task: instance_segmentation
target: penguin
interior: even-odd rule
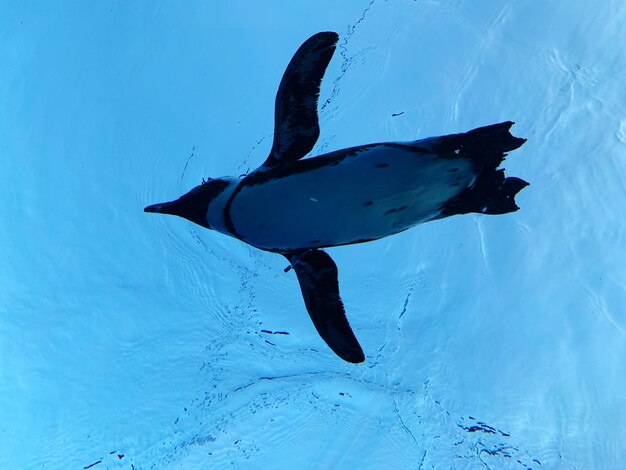
[[[256,248],[284,256],[289,264],[285,271],[295,270],[306,309],[318,333],[334,353],[347,362],[362,363],[365,355],[348,322],[339,290],[337,265],[324,249],[376,240],[401,232],[420,224],[456,215],[471,213],[495,215],[518,211],[514,196],[529,183],[517,177],[506,177],[500,166],[508,152],[518,148],[527,140],[511,135],[511,121],[477,128],[468,132],[403,142],[387,142],[362,145],[307,158],[320,134],[317,106],[322,79],[340,38],[336,32],[321,32],[312,36],[301,45],[289,63],[279,85],[275,101],[275,125],[273,143],[268,157],[260,167],[241,178],[225,177],[206,180],[176,200],[145,207],[144,212],[179,216],[206,228],[235,238]]]

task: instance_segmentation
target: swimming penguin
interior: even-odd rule
[[[498,168],[508,152],[520,147],[526,140],[510,135],[511,121],[475,129],[468,132],[405,142],[376,143],[339,150],[315,157],[303,159],[313,148],[319,136],[317,106],[322,78],[336,47],[338,36],[335,32],[320,32],[304,42],[292,58],[279,85],[275,103],[275,130],[272,148],[264,164],[244,177],[209,179],[174,201],[147,206],[145,212],[169,214],[185,218],[201,226],[236,238],[254,247],[286,257],[299,282],[306,308],[320,336],[339,357],[351,363],[364,362],[364,354],[347,320],[339,291],[337,266],[323,248],[367,242],[398,233],[423,223],[465,213],[504,214],[518,210],[514,196],[529,183],[515,177],[505,177],[504,170]]]

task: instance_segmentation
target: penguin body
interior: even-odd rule
[[[262,170],[241,181],[239,188],[226,209],[236,237],[255,247],[270,251],[287,252],[299,249],[330,247],[379,239],[402,231],[436,217],[445,203],[471,184],[477,176],[470,161],[458,159],[442,159],[415,144],[389,143],[344,150],[311,159],[293,162],[287,171]]]
[[[254,247],[286,256],[296,273],[307,310],[319,334],[335,353],[348,362],[362,362],[365,356],[348,323],[339,293],[336,265],[323,248],[366,242],[398,233],[422,223],[454,215],[472,212],[487,214],[503,214],[516,211],[515,194],[529,183],[514,177],[505,177],[504,170],[498,168],[508,152],[521,146],[526,141],[509,134],[512,121],[474,129],[469,132],[407,142],[390,142],[359,146],[305,159],[319,137],[317,106],[320,83],[339,39],[335,32],[317,33],[307,40],[294,55],[283,77],[276,97],[274,142],[269,156],[259,168],[243,178],[210,179],[174,201],[146,207],[145,211],[178,215],[205,227],[234,237]]]

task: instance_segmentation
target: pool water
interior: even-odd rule
[[[109,0],[101,2],[4,2],[0,8],[0,255],[0,469],[225,469],[388,469],[621,469],[626,455],[626,256],[625,243],[626,105],[625,6],[623,2],[464,0],[317,2],[126,2]],[[403,141],[459,132],[507,120],[516,121],[511,133],[529,140],[504,162],[507,173],[531,182],[516,198],[521,210],[504,216],[466,215],[426,224],[380,241],[328,250],[337,264],[347,315],[367,357],[359,366],[341,361],[327,348],[310,323],[293,270],[285,274],[286,260],[180,219],[143,214],[143,206],[179,197],[205,178],[248,173],[265,160],[272,143],[274,99],[284,68],[301,42],[318,31],[337,31],[341,39],[322,86],[320,101],[321,136],[312,155],[370,142]]]

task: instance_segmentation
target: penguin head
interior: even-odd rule
[[[191,221],[205,228],[212,228],[208,225],[207,218],[208,206],[230,183],[223,179],[208,179],[206,182],[204,179],[202,184],[197,186],[179,198],[173,201],[151,205],[144,208],[144,212],[167,214],[179,216]]]

